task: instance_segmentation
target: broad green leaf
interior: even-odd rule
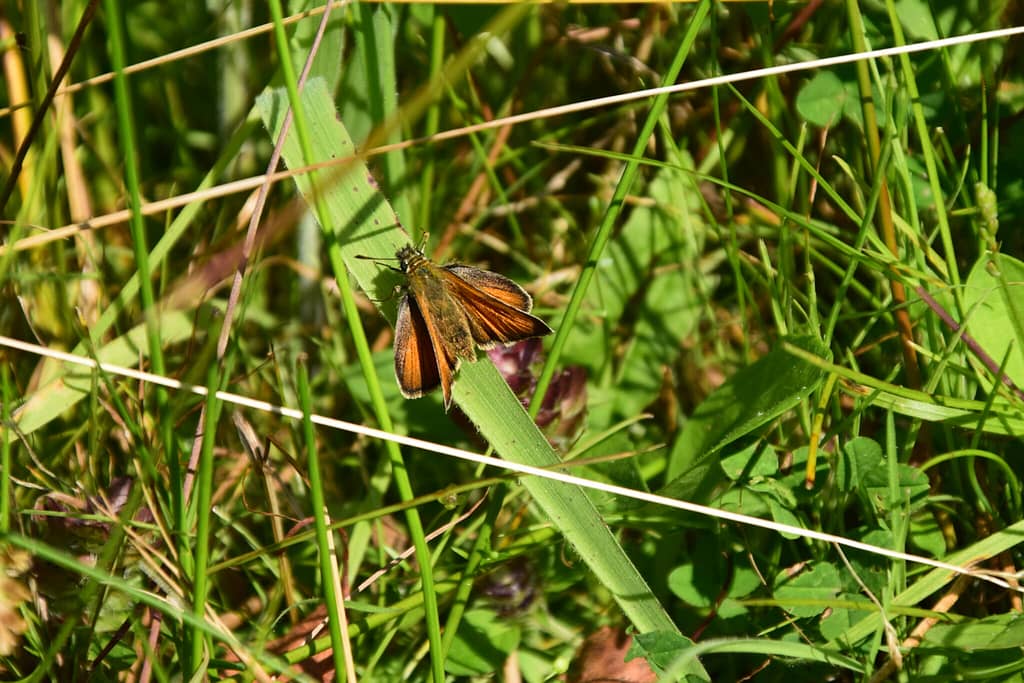
[[[878,470],[883,462],[883,454],[881,446],[874,440],[864,437],[856,437],[842,445],[837,461],[836,484],[841,491],[851,492],[861,486],[866,472]]]
[[[1018,650],[1024,642],[1024,615],[1012,612],[954,624],[936,624],[925,634],[924,641],[925,646],[940,646],[966,652],[985,650],[1011,649]]]
[[[857,617],[864,615],[862,610],[853,610],[840,607],[835,607],[830,610],[828,614],[824,615],[819,623],[819,629],[823,637],[830,639],[841,633],[852,625]],[[861,599],[861,596],[854,594],[840,594],[838,597],[841,602]]]
[[[726,597],[718,605],[716,609],[717,618],[726,621],[740,617],[747,617],[750,613],[748,607],[741,601]],[[749,623],[747,619],[742,619],[743,623]]]
[[[793,509],[797,507],[798,503],[795,492],[790,488],[775,478],[766,477],[755,479],[747,484],[747,489],[764,495],[775,503],[789,509]]]
[[[847,100],[856,96],[856,91],[850,91],[837,75],[830,71],[822,71],[817,74],[800,89],[796,99],[797,110],[801,117],[808,122],[819,127],[830,127],[835,125],[842,119]]]
[[[892,500],[890,489],[888,467],[879,467],[864,473],[863,485],[865,493],[870,501],[876,506],[879,515],[884,515],[893,508],[901,508],[908,504],[911,510],[915,510],[925,504],[930,487],[927,475],[918,468],[900,463],[897,467],[897,500]]]
[[[941,558],[946,554],[947,546],[946,538],[936,517],[931,510],[926,509],[915,514],[911,520],[909,540],[910,544],[928,556]]]
[[[856,550],[847,550],[846,554],[856,576],[844,571],[842,575],[844,590],[851,592],[862,591],[864,586],[874,595],[884,602],[897,587],[892,585],[890,569],[891,561],[875,554]],[[858,540],[875,546],[897,550],[906,550],[895,541],[891,532],[884,529],[875,528],[866,531]]]
[[[994,256],[986,255],[975,264],[968,277],[964,290],[964,301],[968,311],[967,330],[998,366],[1009,353],[1005,369],[1006,375],[1019,387],[1024,388],[1024,262],[1003,253]],[[986,381],[992,376],[985,374]]]
[[[940,37],[936,27],[932,12],[932,3],[922,0],[903,0],[894,4],[896,12],[908,38],[921,41],[928,40],[934,40]]]
[[[766,518],[770,512],[770,508],[767,497],[758,492],[738,487],[732,487],[714,499],[714,508],[755,517]]]
[[[785,507],[773,498],[769,498],[768,502],[772,520],[780,524],[783,524],[798,528],[803,526],[799,518],[792,512],[790,508]],[[779,531],[780,534],[783,538],[792,540],[800,537],[793,533]]]
[[[784,574],[777,575],[774,596],[781,604],[782,608],[798,617],[811,617],[820,614],[828,607],[828,603],[835,600],[841,589],[841,578],[834,565],[819,563],[791,578]]]
[[[735,557],[732,577],[732,581],[729,588],[729,598],[740,599],[746,597],[763,586],[763,581],[761,576],[748,560],[745,551],[739,557]]]
[[[792,633],[780,639],[762,638],[708,638],[689,648],[672,648],[673,638],[642,637],[635,638],[637,652],[643,652],[641,646],[655,646],[644,655],[663,675],[660,681],[675,681],[680,667],[701,656],[716,654],[723,655],[758,655],[763,659],[799,662],[803,664],[816,662],[826,665],[830,673],[839,667],[855,672],[863,672],[863,663],[851,657],[839,654],[837,650],[829,650],[796,640],[801,636],[797,633]],[[781,672],[791,677],[793,673]],[[818,679],[827,678],[823,673]]]
[[[734,481],[759,477],[771,476],[778,472],[778,456],[767,444],[761,441],[757,441],[736,452],[723,457],[720,462],[725,475],[730,479]]]
[[[501,618],[492,610],[476,610],[466,611],[448,653],[444,668],[450,673],[457,676],[472,676],[489,674],[500,671],[509,654],[519,646],[521,630],[514,620]]]
[[[694,501],[703,500],[721,477],[721,469],[713,457],[726,445],[762,427],[793,408],[816,388],[825,376],[824,369],[787,352],[780,345],[751,365],[739,371],[716,390],[696,409],[673,446],[667,472],[668,483],[662,495]],[[786,340],[822,359],[829,357],[829,351],[817,340],[807,336]]]
[[[694,646],[694,642],[676,632],[653,632],[648,634],[639,634],[633,638],[633,645],[627,655],[626,661],[638,657],[643,657],[653,667],[662,671],[671,665],[681,655]]]
[[[676,596],[688,604],[699,607],[709,607],[714,605],[722,590],[723,583],[728,575],[721,549],[714,541],[698,544],[694,549],[694,553],[688,558],[688,562],[673,569],[667,577],[668,588]]]

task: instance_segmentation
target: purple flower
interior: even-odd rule
[[[586,374],[582,367],[571,366],[556,373],[546,393],[536,420],[554,447],[565,452],[581,431],[587,403]],[[540,365],[543,359],[541,342],[536,339],[530,339],[510,346],[491,349],[487,353],[524,406],[528,405],[535,391],[537,382],[536,366]]]

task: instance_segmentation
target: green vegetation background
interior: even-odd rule
[[[334,8],[321,42],[303,4],[75,2],[9,3],[3,39],[7,107],[0,119],[4,227],[0,258],[0,335],[201,386],[501,458],[947,562],[1000,573],[1010,588],[936,568],[531,476],[516,476],[446,456],[65,363],[10,348],[0,348],[0,679],[43,680],[206,677],[260,679],[285,669],[298,676],[399,680],[481,679],[758,680],[1021,680],[1023,631],[1014,575],[1020,563],[1024,345],[1024,166],[1018,161],[1024,105],[1019,37],[1006,37],[591,106],[596,98],[1021,24],[1016,4],[894,2],[653,5],[350,5]],[[391,329],[401,277],[374,261],[424,236],[436,261],[480,264],[521,282],[556,333],[541,343],[494,352],[460,368],[452,413],[435,396],[403,400],[392,375]],[[250,259],[242,259],[259,186],[288,108],[294,112],[278,170],[334,163],[271,183]],[[66,49],[71,91],[49,95]],[[316,58],[302,87],[298,75],[315,45]],[[218,38],[229,40],[196,53],[177,52]],[[232,277],[245,265],[238,299],[231,297]]]

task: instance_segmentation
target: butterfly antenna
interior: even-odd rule
[[[376,257],[358,254],[354,256],[355,259],[371,261],[378,265],[400,273],[404,271],[385,262],[389,261],[398,261],[397,257]]]

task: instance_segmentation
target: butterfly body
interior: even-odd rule
[[[395,254],[407,279],[407,287],[398,307],[395,347],[395,371],[400,389],[406,398],[416,398],[437,387],[441,386],[446,410],[451,404],[451,391],[456,371],[463,360],[476,361],[476,348],[488,348],[548,334],[552,331],[542,320],[530,314],[532,299],[518,284],[497,273],[459,264],[440,266],[429,260],[421,250],[406,245]]]

